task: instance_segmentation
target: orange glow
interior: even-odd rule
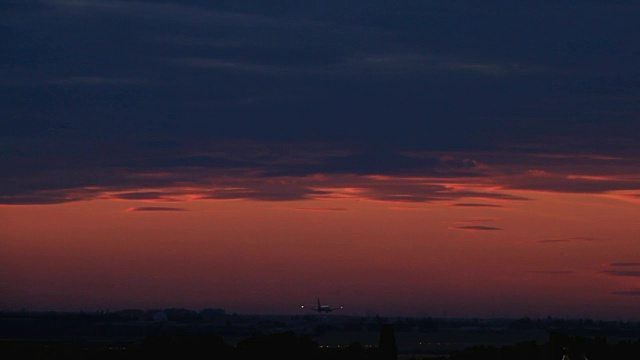
[[[360,187],[324,188],[318,198],[299,201],[199,200],[198,193],[207,193],[210,189],[146,189],[139,192],[182,193],[171,201],[113,199],[110,193],[95,200],[54,205],[0,206],[4,292],[2,308],[81,308],[85,310],[139,306],[223,307],[230,311],[295,313],[299,302],[318,296],[341,299],[356,315],[372,311],[405,315],[429,315],[492,316],[505,309],[512,316],[582,315],[615,316],[618,306],[628,309],[628,316],[640,316],[634,297],[611,294],[640,286],[637,277],[616,276],[606,264],[639,261],[634,251],[640,231],[637,202],[624,202],[609,196],[513,190],[508,193],[530,201],[499,200],[501,207],[471,206],[450,206],[455,201],[470,203],[470,199],[410,203],[369,197],[371,190]],[[489,194],[496,188],[478,189]],[[456,189],[469,189],[453,184]]]

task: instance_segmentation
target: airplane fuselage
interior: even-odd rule
[[[331,306],[327,305],[321,305],[319,299],[318,300],[317,307],[311,308],[313,310],[319,313],[327,313],[331,312],[335,310],[341,309],[343,307],[337,308],[332,308]],[[304,308],[304,306],[301,307]]]

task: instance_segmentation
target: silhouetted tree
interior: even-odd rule
[[[261,359],[272,358],[281,360],[306,359],[312,359],[317,358],[317,344],[307,336],[296,336],[294,332],[290,331],[285,332],[258,336],[252,336],[239,342],[236,347],[240,359]]]
[[[393,326],[389,324],[383,324],[381,330],[379,340],[379,360],[397,360],[397,348],[395,335]]]
[[[500,359],[500,352],[497,348],[490,346],[474,346],[465,349],[453,352],[450,357],[451,360],[493,360]]]
[[[358,342],[354,342],[350,344],[346,350],[346,357],[351,360],[363,360],[367,358],[366,352],[363,346]]]
[[[188,333],[183,331],[179,331],[174,334],[163,334],[147,336],[139,350],[143,357],[173,358],[176,359],[229,359],[234,355],[234,350],[232,346],[225,343],[222,337],[215,334],[205,333]]]

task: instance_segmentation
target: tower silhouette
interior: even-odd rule
[[[389,324],[383,324],[382,326],[378,344],[380,360],[397,360],[397,348],[395,336],[393,326]]]

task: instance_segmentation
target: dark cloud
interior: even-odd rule
[[[180,157],[151,159],[138,164],[132,163],[132,165],[138,168],[163,168],[172,169],[186,167],[209,168],[220,169],[254,167],[258,164],[220,157],[201,155],[195,155],[193,156],[188,156]]]
[[[174,207],[165,207],[153,206],[149,206],[147,207],[135,207],[127,209],[127,211],[136,212],[161,212],[170,211],[168,212],[177,211],[186,211],[188,210],[184,208]]]
[[[636,72],[640,54],[635,28],[640,5],[630,2],[560,2],[544,7],[532,1],[479,4],[473,1],[438,2],[411,0],[391,4],[382,0],[278,2],[268,4],[258,0],[218,1],[41,0],[9,3],[0,14],[3,35],[0,44],[0,127],[0,202],[7,204],[56,203],[94,198],[109,193],[132,193],[139,188],[198,187],[203,198],[222,199],[299,200],[331,195],[322,182],[280,190],[278,185],[261,186],[250,178],[367,175],[438,178],[442,181],[405,181],[363,184],[360,196],[375,200],[409,203],[448,200],[475,206],[477,199],[508,201],[525,199],[509,190],[531,190],[595,194],[619,190],[637,191],[640,187],[637,171],[640,128]],[[493,187],[490,192],[448,187],[466,177],[467,183]],[[167,177],[135,177],[142,172],[166,173]],[[234,189],[229,179],[238,179],[238,172],[243,172],[242,184]],[[485,154],[503,154],[504,159]]]
[[[236,4],[203,2],[83,1],[48,0],[13,10],[2,20],[23,38],[9,38],[6,57],[13,69],[32,68],[33,80],[114,86],[141,81],[156,84],[153,89],[113,89],[84,94],[71,91],[60,100],[76,100],[76,105],[93,102],[94,115],[103,112],[129,119],[129,128],[158,122],[170,126],[155,131],[171,135],[172,127],[182,123],[189,135],[212,137],[304,138],[385,140],[429,148],[471,147],[488,146],[496,138],[533,131],[559,134],[580,125],[579,114],[565,118],[566,125],[551,117],[566,114],[576,104],[564,104],[562,109],[549,108],[548,99],[582,90],[585,84],[599,85],[599,89],[621,85],[620,81],[606,80],[610,70],[601,66],[603,56],[618,63],[619,69],[633,69],[636,45],[631,36],[620,28],[633,25],[629,10],[632,6],[581,7],[554,5],[554,12],[532,6],[496,6],[490,11],[471,2],[437,4],[414,0],[393,7],[380,1],[267,6],[251,0]],[[57,101],[46,101],[47,89],[32,89],[32,102],[78,122],[88,118],[77,108],[56,109]],[[587,24],[597,20],[598,27],[586,26],[579,31],[559,19],[563,16]],[[130,96],[130,105],[114,111],[107,106],[118,101],[121,93]],[[606,111],[604,100],[594,99],[589,112]],[[630,125],[628,121],[617,121],[616,133]],[[278,105],[260,100],[276,96],[282,100]],[[537,127],[529,127],[530,118],[536,117]],[[500,119],[506,116],[515,119],[507,123]],[[157,113],[149,109],[151,105],[159,105]]]
[[[540,243],[563,243],[568,242],[571,240],[565,239],[545,239],[537,241]]]
[[[471,198],[482,199],[497,200],[514,201],[518,201],[531,200],[531,198],[515,195],[509,194],[505,192],[487,191],[477,191],[457,190],[449,192],[457,198]],[[482,183],[481,181],[478,182]]]
[[[318,159],[312,163],[284,164],[266,172],[266,176],[289,175],[305,175],[319,173],[341,173],[366,175],[387,174],[415,174],[426,175],[430,174],[436,176],[446,174],[450,176],[468,176],[479,175],[471,169],[467,171],[462,171],[455,169],[451,171],[443,171],[439,168],[440,163],[439,159],[433,158],[413,158],[394,153],[373,150],[372,152],[364,152],[340,156],[330,157],[323,159]]]
[[[89,200],[95,198],[96,194],[92,192],[87,192],[79,193],[75,190],[67,192],[65,191],[39,191],[34,193],[8,196],[0,196],[0,203],[7,205],[34,205],[53,204],[57,204],[85,200]]]
[[[501,205],[491,204],[471,203],[457,203],[452,205],[452,206],[461,207],[493,207],[497,208],[502,207]]]
[[[616,267],[640,267],[640,262],[616,262],[618,263],[613,263],[609,264],[609,266]]]
[[[455,227],[453,228],[459,230],[476,231],[492,231],[503,230],[502,228],[487,226],[471,225],[467,225],[469,226],[461,226]]]
[[[593,237],[573,237],[575,238],[570,238],[570,240],[582,241],[589,242],[597,241],[601,241],[604,239]]]
[[[483,223],[492,222],[497,220],[499,219],[481,218],[472,218],[470,219],[465,219],[461,221],[464,223]]]
[[[372,200],[400,202],[425,202],[463,199],[467,198],[508,201],[522,200],[526,198],[500,192],[495,189],[481,191],[460,189],[454,185],[460,181],[484,181],[485,175],[478,173],[477,164],[470,161],[463,161],[454,166],[450,159],[443,162],[436,156],[415,157],[391,153],[386,155],[379,150],[371,153],[358,149],[321,147],[312,144],[274,145],[257,143],[221,144],[212,146],[193,144],[196,154],[181,156],[181,153],[192,152],[170,142],[160,142],[154,145],[154,150],[141,153],[133,149],[124,164],[109,164],[109,159],[74,158],[72,152],[65,162],[53,157],[52,161],[39,160],[40,167],[18,167],[19,171],[6,173],[0,180],[4,185],[0,193],[5,203],[40,203],[89,200],[98,196],[126,200],[155,200],[172,201],[182,199],[192,190],[191,198],[210,199],[244,199],[274,201],[299,200],[338,196],[343,187],[358,190],[348,196]],[[5,161],[20,165],[20,155]]]
[[[313,208],[297,207],[299,208],[295,208],[295,210],[310,211],[319,211],[326,212],[341,211],[345,211],[348,209],[344,208],[338,208],[334,207],[328,208],[327,207],[321,208]]]
[[[527,271],[527,273],[541,274],[548,275],[564,275],[573,274],[574,272],[575,271],[561,270],[535,270],[531,271]]]
[[[70,77],[62,78],[50,80],[47,82],[55,85],[72,86],[76,85],[91,86],[97,86],[110,85],[114,86],[123,85],[141,85],[145,82],[133,79],[113,78],[108,78],[97,76],[72,76]]]
[[[617,262],[609,264],[610,269],[602,271],[602,273],[610,276],[621,277],[640,277],[640,263],[630,262]]]
[[[556,243],[564,243],[576,241],[580,241],[584,242],[585,241],[589,242],[593,241],[597,241],[601,240],[601,239],[589,237],[572,237],[574,238],[553,239],[544,239],[537,241],[540,243],[545,243],[549,244]]]
[[[440,154],[422,155],[392,152],[386,154],[380,150],[370,151],[356,147],[333,148],[329,145],[307,144],[232,143],[228,142],[213,145],[197,143],[188,148],[170,141],[159,141],[143,145],[153,146],[152,150],[139,151],[135,148],[117,149],[107,145],[105,153],[95,157],[86,157],[74,147],[67,150],[68,157],[49,156],[42,151],[35,157],[18,153],[11,154],[0,160],[0,164],[9,170],[0,179],[0,199],[4,204],[55,203],[92,199],[98,196],[132,200],[177,200],[184,194],[184,187],[196,188],[196,197],[208,199],[300,200],[331,196],[335,188],[358,188],[358,194],[349,195],[372,200],[399,202],[457,201],[452,206],[497,208],[504,207],[504,202],[530,200],[530,198],[510,193],[510,188],[520,189],[523,177],[545,177],[545,171],[520,173],[510,165],[475,160],[453,154],[444,157]],[[561,191],[552,181],[538,188],[548,191]],[[126,160],[111,159],[108,154],[112,150],[116,153],[121,152]]]
[[[514,189],[536,190],[569,193],[603,193],[611,191],[628,190],[635,190],[640,188],[640,179],[635,175],[632,177],[618,176],[620,177],[610,176],[588,175],[581,176],[575,175],[551,174],[542,171],[530,172],[519,177],[511,178],[507,187]]]
[[[254,189],[220,189],[207,192],[206,194],[198,198],[201,199],[220,200],[231,199],[241,199],[263,201],[285,201],[308,200],[320,196],[329,194],[328,192],[316,190],[300,186],[269,185],[267,186],[260,186]]]
[[[611,293],[615,295],[630,296],[640,296],[640,289],[632,289],[634,290],[618,291],[613,292]]]
[[[612,276],[621,277],[640,277],[640,270],[607,270],[602,272],[604,273],[604,274]]]
[[[112,198],[120,199],[125,200],[163,200],[165,201],[169,200],[167,196],[170,195],[163,192],[155,191],[149,192],[136,192],[120,193],[112,195]]]

